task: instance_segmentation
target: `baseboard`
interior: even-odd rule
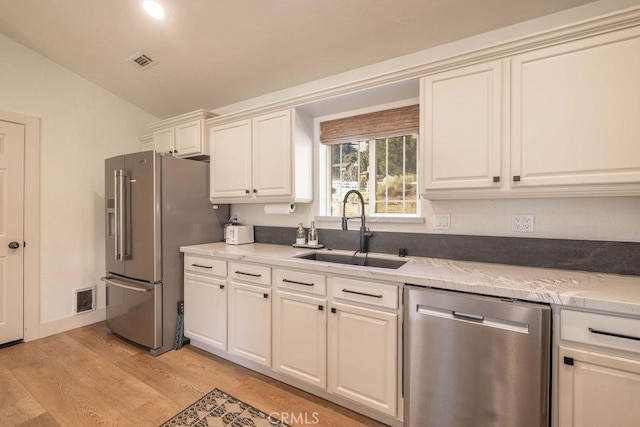
[[[35,339],[42,338],[67,331],[73,329],[102,321],[106,319],[106,309],[103,307],[92,311],[83,313],[42,323],[39,326],[38,335]]]

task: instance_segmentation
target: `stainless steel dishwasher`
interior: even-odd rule
[[[404,355],[405,427],[537,427],[549,425],[550,344],[551,309],[545,305],[407,285],[404,289]]]

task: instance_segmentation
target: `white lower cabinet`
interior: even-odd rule
[[[640,423],[640,361],[593,352],[561,347],[559,353],[560,360],[559,371],[559,427],[598,427],[606,425],[620,427],[637,427]]]
[[[226,280],[189,274],[185,274],[184,288],[185,302],[184,333],[186,337],[199,341],[204,348],[227,350],[227,297]]]
[[[320,274],[316,272],[275,268],[255,263],[227,261],[210,257],[185,254],[185,335],[192,339],[193,345],[340,404],[387,423],[401,418],[398,408],[401,403],[399,379],[399,350],[399,287],[394,284]]]
[[[569,310],[561,309],[560,342],[558,353],[558,384],[557,395],[559,427],[598,427],[602,426],[635,427],[640,426],[640,319],[609,314]]]
[[[273,369],[320,388],[326,388],[327,303],[326,298],[318,298],[277,290],[275,294],[275,307],[273,331],[274,335],[274,358]]]
[[[257,363],[271,367],[271,289],[264,287],[240,283],[232,280],[229,281],[228,310],[228,353],[238,355]]]
[[[329,351],[328,355],[329,375],[329,391],[367,406],[394,417],[397,415],[397,330],[398,314],[337,303],[332,303],[329,315]]]

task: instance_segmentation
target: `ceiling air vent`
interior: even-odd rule
[[[157,62],[147,55],[143,53],[137,53],[127,60],[132,62],[141,69],[145,70],[151,67],[157,63]]]

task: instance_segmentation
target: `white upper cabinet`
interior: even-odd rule
[[[252,130],[251,119],[212,127],[209,132],[210,136],[210,160],[211,164],[210,173],[210,195],[212,199],[227,199],[240,200],[244,198],[248,199],[252,197],[251,189],[252,185]]]
[[[640,28],[635,27],[531,50],[507,58],[446,71],[423,77],[421,83],[422,190],[424,198],[547,197],[623,195],[640,195],[640,77]]]
[[[168,153],[178,157],[193,157],[209,155],[208,135],[205,131],[204,120],[215,116],[204,110],[199,110],[148,125],[153,131],[153,145],[143,148],[150,148],[162,153]]]
[[[312,198],[312,179],[313,163],[311,132],[308,125],[293,108],[217,125],[220,120],[209,123],[211,162],[211,199],[213,203],[290,202],[310,202]]]
[[[560,191],[598,192],[598,186],[616,184],[615,189],[623,192],[626,188],[617,184],[634,184],[637,193],[640,180],[640,47],[640,32],[638,27],[524,53],[514,57],[512,63],[512,147],[511,168],[514,188],[547,186],[543,191],[556,191],[550,187],[568,186]]]
[[[256,117],[252,119],[253,141],[253,186],[252,191],[257,199],[267,197],[288,196],[292,194],[293,178],[293,165],[292,161],[293,147],[293,132],[292,109]]]
[[[421,137],[424,149],[422,155],[423,188],[428,194],[430,190],[481,188],[500,189],[500,179],[501,121],[502,67],[503,61],[498,60],[431,75],[421,79]]]

